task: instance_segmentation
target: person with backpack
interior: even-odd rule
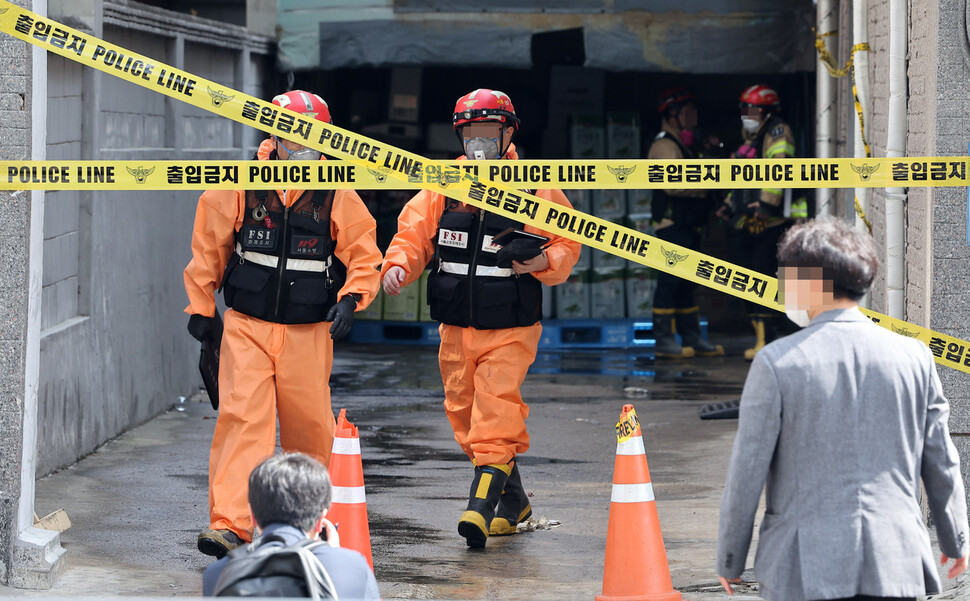
[[[207,567],[203,574],[203,596],[299,597],[369,601],[380,599],[376,580],[364,557],[356,551],[340,548],[336,528],[326,517],[330,506],[332,489],[327,469],[318,461],[302,453],[284,453],[270,457],[257,466],[250,475],[248,498],[253,521],[260,534],[252,543],[239,547]]]
[[[192,238],[192,259],[184,271],[189,333],[198,340],[206,340],[217,327],[215,293],[222,290],[226,306],[218,374],[219,408],[209,461],[209,526],[198,535],[199,552],[219,558],[252,538],[252,526],[246,504],[246,478],[261,459],[275,452],[277,419],[282,449],[303,452],[328,466],[335,430],[329,387],[334,341],[348,335],[356,312],[366,308],[378,293],[381,255],[376,243],[376,222],[355,190],[285,190],[208,190],[199,198]],[[321,126],[333,123],[327,102],[315,94],[295,89],[272,98],[281,119],[308,118],[310,125],[289,137],[272,136],[261,143],[255,158],[267,165],[324,160],[320,152],[298,142],[315,138]]]

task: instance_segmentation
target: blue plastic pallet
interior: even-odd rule
[[[542,321],[543,330],[539,345],[539,351],[579,349],[640,349],[651,350],[655,345],[652,331],[653,325],[651,319],[620,318],[616,319],[573,319],[559,320],[551,319]],[[440,342],[437,322],[409,322],[356,320],[349,337],[351,342],[363,343],[417,345],[424,346],[437,346]],[[707,337],[707,321],[701,319],[702,336]]]
[[[393,344],[428,346],[437,346],[440,342],[437,322],[411,322],[364,320],[355,320],[349,336],[349,341],[357,343]]]

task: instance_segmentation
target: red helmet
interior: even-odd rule
[[[456,131],[462,126],[474,122],[496,121],[505,125],[511,125],[514,130],[518,129],[520,121],[516,115],[511,100],[507,94],[498,90],[478,89],[458,99],[453,113],[453,126]]]
[[[332,120],[328,104],[319,96],[313,93],[300,90],[294,90],[276,96],[272,99],[272,103],[284,108],[327,123],[332,123]]]
[[[752,107],[756,107],[768,110],[776,110],[780,108],[780,98],[777,92],[773,89],[760,84],[750,86],[740,96],[740,108]]]
[[[681,106],[695,100],[694,95],[687,89],[683,87],[672,87],[662,92],[658,97],[658,111],[661,115],[665,115],[669,111],[675,111]]]

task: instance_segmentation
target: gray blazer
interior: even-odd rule
[[[967,508],[958,455],[948,433],[949,406],[942,390],[930,350],[923,344],[872,324],[858,309],[828,311],[818,316],[803,330],[764,347],[754,359],[743,390],[739,421],[720,511],[717,574],[732,579],[742,574],[752,534],[754,517],[762,489],[767,486],[766,507],[754,566],[764,599],[794,601],[851,597],[859,594],[893,597],[914,597],[940,591],[940,583],[918,500],[919,480],[922,476],[942,552],[954,559],[968,554]]]

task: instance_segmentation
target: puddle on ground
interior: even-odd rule
[[[601,385],[632,398],[672,400],[711,401],[740,396],[748,365],[736,357],[697,358],[689,360],[655,360],[650,353],[609,349],[596,351],[585,350],[552,352],[540,352],[530,370],[526,385],[547,382],[575,383],[573,376],[584,376],[583,383]],[[367,400],[364,410],[384,409],[389,406],[414,411],[439,411],[443,393],[436,349],[425,347],[386,347],[370,345],[349,345],[339,353],[332,377],[331,386],[335,397],[350,402]],[[581,398],[570,399],[581,403]]]

